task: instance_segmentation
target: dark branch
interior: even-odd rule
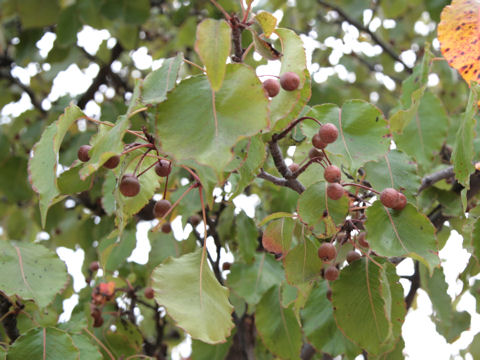
[[[123,48],[118,41],[117,44],[113,47],[111,52],[110,61],[102,66],[101,67],[97,75],[90,86],[84,94],[80,98],[77,103],[78,107],[83,109],[89,101],[93,99],[96,92],[101,85],[107,82],[107,77],[110,76],[114,78],[118,81],[113,74],[111,67],[112,63],[119,58],[123,50]]]
[[[40,101],[36,98],[34,91],[28,86],[24,84],[18,79],[13,76],[9,73],[6,73],[0,72],[0,78],[4,78],[8,80],[13,84],[17,85],[19,87],[28,95],[33,106],[44,115],[48,112],[42,108]]]
[[[273,160],[276,167],[280,174],[284,177],[286,181],[284,186],[288,187],[301,194],[306,188],[298,181],[290,170],[286,165],[284,161],[283,156],[276,140],[272,139],[268,144],[269,149]]]
[[[405,63],[391,47],[381,39],[367,27],[362,24],[356,20],[352,18],[341,8],[337,6],[326,1],[318,0],[318,3],[323,6],[335,11],[346,21],[357,28],[360,31],[369,34],[372,40],[382,48],[384,52],[388,54],[391,58],[400,63],[404,66],[406,72],[412,74],[412,69],[405,64]]]
[[[422,179],[422,181],[421,185],[418,190],[417,194],[418,194],[425,189],[431,186],[437,182],[443,179],[452,178],[454,175],[453,166],[450,166],[446,168],[426,176]]]
[[[0,318],[2,318],[2,324],[5,330],[5,332],[10,339],[11,343],[12,343],[20,336],[19,331],[17,327],[17,322],[15,313],[10,310],[12,304],[7,297],[3,296],[0,292]]]
[[[405,300],[407,311],[411,306],[415,297],[416,293],[420,286],[419,262],[416,259],[415,264],[415,269],[414,273],[411,277],[411,286],[409,291],[405,299]]]

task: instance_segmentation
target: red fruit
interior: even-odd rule
[[[316,133],[312,138],[312,144],[315,148],[320,149],[325,149],[327,146],[329,144],[323,141],[318,133]]]
[[[322,243],[318,250],[318,257],[324,261],[330,261],[336,258],[337,252],[335,246],[330,243]]]
[[[82,145],[78,150],[77,155],[79,160],[83,162],[86,162],[90,160],[89,152],[91,148],[91,146],[89,145]]]
[[[132,174],[125,174],[122,178],[119,187],[119,189],[122,194],[123,195],[127,197],[133,197],[137,195],[139,193],[140,189],[140,184],[138,178]]]
[[[288,166],[288,167],[292,173],[294,173],[299,170],[300,166],[298,164],[294,163],[293,163]]]
[[[404,194],[398,191],[399,199],[396,206],[394,207],[393,208],[393,209],[397,210],[401,210],[406,207],[407,201],[407,200]]]
[[[366,239],[366,233],[364,232],[362,232],[358,235],[357,240],[359,245],[363,247],[368,248],[369,246],[369,244],[367,240]]]
[[[168,222],[165,223],[161,226],[161,230],[162,232],[167,234],[171,232],[172,231],[171,224]]]
[[[157,201],[154,207],[154,213],[155,217],[160,218],[164,217],[164,216],[168,211],[171,207],[171,205],[170,201],[163,199],[158,201]]]
[[[327,182],[332,183],[336,183],[340,182],[341,178],[341,171],[338,167],[334,165],[331,165],[327,167],[324,172],[324,177]]]
[[[338,137],[338,131],[337,127],[333,124],[329,123],[325,123],[327,124],[322,125],[318,133],[322,141],[328,144],[335,142]]]
[[[98,271],[98,270],[100,266],[99,267],[99,262],[95,261],[93,262],[91,262],[89,266],[89,270],[92,272],[94,272]]]
[[[314,159],[321,160],[324,156],[323,152],[315,148],[311,148],[308,154],[308,155],[310,159]]]
[[[153,288],[149,287],[145,288],[144,292],[144,296],[148,299],[153,299],[154,297],[154,292]]]
[[[339,270],[334,266],[330,266],[325,270],[325,274],[324,275],[326,280],[333,281],[334,281],[338,278],[339,274]]]
[[[280,76],[280,84],[283,89],[287,91],[293,91],[295,90],[299,87],[300,83],[300,78],[296,73],[292,72],[286,72]]]
[[[380,194],[380,200],[382,204],[386,207],[391,208],[395,208],[398,204],[400,200],[399,192],[396,190],[392,188],[385,188]]]
[[[202,219],[198,214],[195,214],[191,216],[189,220],[192,226],[195,227],[200,223]]]
[[[113,169],[117,167],[120,161],[120,157],[117,155],[115,155],[111,157],[103,164],[103,167],[110,169]]]
[[[327,187],[327,195],[330,199],[335,200],[339,200],[344,194],[344,190],[342,186],[340,184],[336,183],[330,183]]]
[[[161,159],[156,164],[154,168],[156,173],[159,177],[165,177],[169,175],[171,171],[171,162],[167,160]]]
[[[267,93],[269,97],[274,97],[279,93],[280,89],[280,85],[278,81],[274,79],[267,79],[262,85],[264,89]]]
[[[362,256],[359,253],[353,250],[352,250],[348,252],[346,256],[346,259],[349,264],[356,260],[357,260]]]

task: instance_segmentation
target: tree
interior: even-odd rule
[[[330,359],[341,354],[342,358],[401,359],[404,345],[400,328],[419,288],[425,290],[432,300],[437,331],[451,343],[470,326],[470,314],[456,310],[457,299],[449,298],[439,253],[454,229],[464,237],[463,246],[472,256],[459,278],[463,284],[462,294],[469,292],[478,299],[479,247],[480,232],[478,150],[477,125],[478,77],[476,14],[479,6],[456,0],[449,8],[446,1],[296,1],[236,1],[86,0],[58,1],[2,0],[1,5],[0,59],[1,107],[27,97],[32,105],[14,117],[3,112],[0,136],[1,276],[0,280],[1,358],[101,359],[169,358],[173,347],[190,334],[194,359]],[[55,252],[60,246],[84,251],[82,270],[87,280],[69,320],[59,322],[63,301],[73,296],[72,278]],[[57,99],[50,93],[56,77],[73,63],[83,70],[95,63],[98,71],[87,90],[76,98],[65,94]],[[138,222],[151,222],[149,261],[143,265],[127,260],[136,246]],[[85,27],[108,30],[109,36],[93,54],[78,44],[76,35]],[[158,69],[139,72],[131,55],[142,46],[158,61]],[[260,198],[253,218],[236,208],[232,200],[241,194]],[[414,274],[397,274],[396,265],[411,258],[415,264]],[[170,228],[175,218],[188,235],[176,240]],[[39,39],[56,38],[46,56],[39,49]],[[309,40],[313,66],[309,67],[302,34]],[[86,113],[87,103],[100,106],[99,117]],[[467,352],[478,357],[478,335]],[[405,298],[399,281],[403,276],[410,284]],[[18,78],[18,70],[29,67],[28,80]],[[260,75],[261,66],[268,64],[270,73]],[[438,33],[441,50],[434,29],[443,14]],[[225,253],[232,254],[233,262],[225,262]]]

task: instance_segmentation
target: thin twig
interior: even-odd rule
[[[417,193],[418,194],[425,189],[431,186],[437,182],[443,179],[455,177],[454,176],[453,166],[449,166],[449,167],[428,175],[423,178],[422,181],[421,185],[418,190]]]

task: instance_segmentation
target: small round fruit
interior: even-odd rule
[[[103,164],[103,167],[110,169],[113,169],[117,167],[120,161],[120,157],[117,155],[115,155],[111,157]]]
[[[398,191],[399,199],[396,206],[392,208],[395,210],[401,210],[406,207],[407,201],[407,200],[404,194]]]
[[[325,123],[327,124],[322,125],[318,133],[322,141],[328,144],[335,142],[338,137],[338,131],[337,127],[333,124],[329,123]]]
[[[79,160],[83,162],[86,162],[90,160],[89,152],[91,148],[91,146],[89,145],[82,145],[78,150],[77,155]]]
[[[325,274],[324,275],[326,280],[330,281],[334,281],[338,278],[339,274],[339,270],[334,266],[330,266],[325,270]]]
[[[94,317],[94,322],[93,327],[96,327],[97,328],[102,326],[104,322],[104,320],[102,316],[98,316],[100,317]]]
[[[195,227],[201,223],[202,219],[198,214],[195,214],[191,216],[189,220],[192,226]]]
[[[321,138],[319,134],[320,133],[316,133],[312,138],[312,144],[315,148],[320,149],[324,149],[327,147],[328,143],[324,142]]]
[[[318,257],[324,261],[330,261],[336,258],[337,252],[335,246],[330,243],[322,243],[318,250]]]
[[[327,187],[327,195],[330,199],[335,200],[339,200],[344,194],[344,190],[342,186],[338,183],[330,183]]]
[[[229,262],[224,262],[222,265],[222,270],[225,271],[229,270],[231,269],[231,265],[233,265]]]
[[[340,182],[341,178],[341,171],[338,167],[334,165],[329,165],[331,166],[326,167],[324,173],[324,177],[327,182],[332,183],[336,183]]]
[[[348,252],[346,256],[346,259],[349,264],[356,260],[357,260],[362,256],[359,253],[353,250],[352,250]]]
[[[159,177],[165,177],[169,175],[171,171],[171,165],[170,161],[162,159],[156,163],[156,164],[154,168],[156,173]]]
[[[149,287],[145,288],[144,292],[144,296],[148,299],[153,299],[154,297],[154,292],[153,288]]]
[[[122,177],[119,188],[121,193],[125,196],[128,197],[133,197],[137,195],[140,191],[140,184],[138,178],[132,174],[126,174]]]
[[[98,271],[98,270],[100,266],[99,267],[99,262],[95,261],[93,262],[91,262],[89,266],[89,270],[92,272],[94,272]]]
[[[369,244],[367,240],[366,239],[366,233],[364,232],[362,232],[358,235],[357,240],[359,245],[363,247],[368,248],[369,246]]]
[[[172,231],[171,224],[168,222],[164,223],[161,227],[161,231],[166,234],[170,233]]]
[[[299,170],[300,166],[296,163],[293,163],[288,166],[288,167],[291,172],[294,173]]]
[[[160,218],[164,217],[164,216],[168,211],[171,207],[171,202],[165,199],[163,199],[158,201],[157,201],[154,207],[154,213],[155,217]]]
[[[380,200],[382,204],[386,207],[391,208],[395,208],[398,204],[400,199],[399,192],[396,190],[392,188],[385,188],[380,194]]]
[[[267,79],[262,85],[264,89],[267,93],[269,97],[274,97],[279,93],[280,89],[280,85],[278,81],[274,79]]]
[[[293,91],[295,90],[299,87],[300,83],[300,78],[296,73],[292,72],[286,72],[280,76],[280,84],[283,89],[287,91]]]
[[[316,159],[320,160],[322,159],[324,155],[323,152],[315,148],[311,148],[308,154],[308,155],[311,160]]]

